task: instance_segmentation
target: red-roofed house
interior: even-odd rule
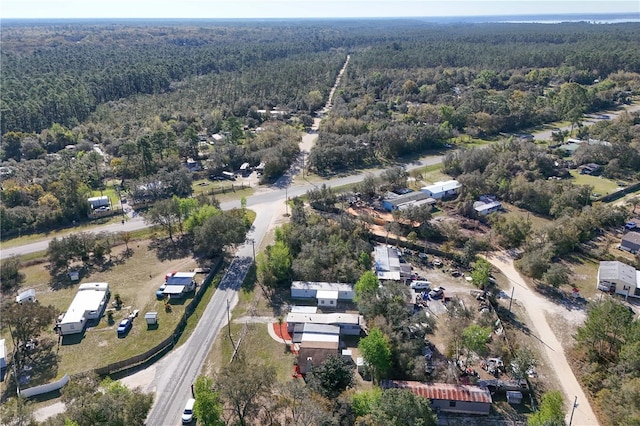
[[[381,380],[380,385],[383,389],[397,388],[410,390],[417,395],[429,399],[433,410],[439,410],[444,412],[489,415],[492,402],[491,394],[488,388],[469,385],[458,385],[439,383],[428,384],[415,381],[387,380]]]

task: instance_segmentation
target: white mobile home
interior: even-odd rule
[[[339,313],[319,314],[289,313],[286,318],[289,333],[292,333],[296,324],[300,324],[311,323],[316,324],[335,325],[340,327],[340,334],[345,335],[359,335],[361,331],[361,328],[364,323],[363,317],[357,314]]]
[[[109,295],[109,288],[108,283],[86,283],[80,285],[77,293],[63,318],[58,325],[60,334],[64,335],[82,333],[86,326],[87,321],[93,319],[98,319],[102,314],[106,306]]]
[[[349,284],[341,283],[315,282],[299,281],[293,281],[291,288],[291,298],[317,298],[317,306],[330,307],[336,307],[338,300],[345,300],[349,301],[353,300],[354,294],[353,285]]]
[[[440,199],[456,195],[458,195],[459,189],[463,186],[456,180],[451,180],[447,181],[440,181],[428,186],[421,188],[421,191],[426,193],[430,197],[436,199]]]

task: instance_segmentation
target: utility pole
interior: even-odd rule
[[[572,409],[571,415],[570,417],[569,426],[571,426],[574,413],[575,409],[577,406],[577,396],[575,396],[575,397]]]
[[[511,315],[511,310],[513,299],[515,289],[515,285],[513,288],[512,286],[512,290],[509,306],[509,312]]]
[[[228,327],[228,333],[230,341],[235,351],[236,347],[232,339],[231,329],[230,316],[230,302],[228,298],[227,301],[227,307]]]
[[[289,216],[288,211],[288,187],[285,187],[285,207],[286,211],[285,216],[287,217]]]

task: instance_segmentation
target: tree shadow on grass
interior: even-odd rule
[[[43,338],[39,340],[36,350],[29,354],[28,360],[25,360],[31,368],[31,378],[30,386],[34,386],[50,382],[57,376],[58,368],[58,358],[56,346],[56,342],[52,339],[47,338]]]
[[[155,251],[157,257],[160,261],[180,259],[194,255],[193,254],[193,245],[191,239],[186,237],[176,238],[173,242],[167,238],[153,238],[148,248]]]
[[[247,292],[251,292],[255,289],[257,281],[257,269],[255,263],[248,267],[249,268],[242,284],[241,289]]]

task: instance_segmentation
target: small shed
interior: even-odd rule
[[[93,210],[97,209],[101,207],[107,207],[110,205],[109,198],[106,196],[100,196],[96,197],[92,197],[87,199],[87,200]]]
[[[22,304],[20,303],[31,302],[36,302],[36,297],[35,290],[33,289],[29,289],[19,293],[16,297],[16,302]]]
[[[145,318],[147,325],[147,326],[151,326],[159,324],[158,323],[158,313],[156,312],[149,312],[145,313]]]
[[[507,402],[510,404],[521,404],[523,396],[522,392],[516,391],[507,391],[506,394]]]

